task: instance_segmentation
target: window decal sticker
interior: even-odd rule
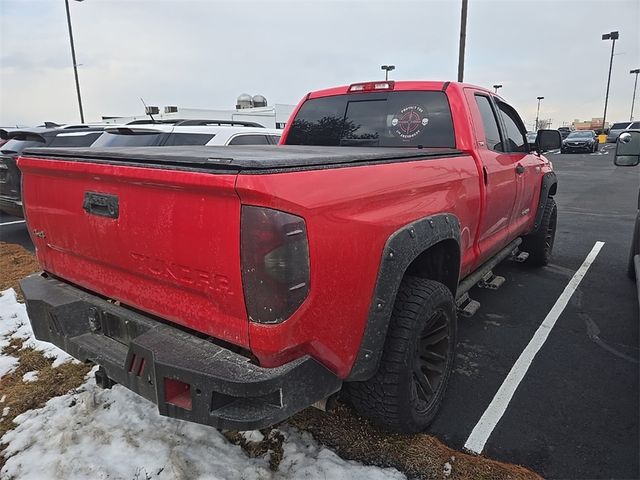
[[[393,133],[403,139],[408,140],[414,138],[422,133],[422,131],[427,125],[429,121],[423,108],[417,105],[412,105],[401,109],[399,113],[393,117],[391,124],[393,128]]]

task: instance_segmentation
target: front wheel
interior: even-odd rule
[[[347,385],[347,391],[353,405],[360,414],[391,430],[409,433],[423,431],[434,419],[442,402],[453,365],[457,330],[456,307],[450,290],[439,282],[408,276],[403,279],[396,298],[378,370],[371,379],[363,382],[354,382]]]
[[[557,224],[557,207],[553,197],[548,197],[545,206],[540,226],[536,231],[524,237],[521,249],[529,253],[528,263],[535,266],[543,266],[549,263],[552,253],[554,243]]]

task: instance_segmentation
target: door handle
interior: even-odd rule
[[[517,164],[516,169],[516,173],[519,175],[523,174],[525,171],[525,167],[520,164]]]

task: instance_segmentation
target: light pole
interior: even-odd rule
[[[462,0],[461,13],[461,23],[460,32],[459,51],[458,74],[457,82],[463,82],[464,72],[464,63],[466,40],[466,28],[467,18],[468,0]]]
[[[385,81],[387,81],[389,72],[395,70],[395,66],[393,65],[383,65],[382,64],[381,69],[385,71]]]
[[[81,123],[84,123],[84,117],[79,83],[75,50],[72,29],[69,6],[69,1],[65,0],[66,13],[68,26],[69,36],[71,48],[72,58],[74,73],[76,89]],[[80,2],[84,0],[82,0],[75,0]]]
[[[640,73],[640,69],[633,69],[635,70],[630,70],[629,74],[635,74],[635,78],[633,94],[631,108],[630,121],[633,121],[633,115],[635,99],[636,95],[636,91],[638,79],[638,74]]]
[[[543,98],[544,100],[544,97],[542,96],[538,96],[537,98],[538,102],[537,107],[537,112],[535,126],[535,130],[538,131],[539,119],[540,103]]]
[[[619,31],[614,31],[602,35],[602,40],[612,40],[612,45],[608,77],[605,99],[603,119],[602,127],[604,132],[606,125],[606,117],[610,84],[611,75],[613,58],[614,56],[615,42],[619,37]]]
[[[498,89],[503,87],[503,85],[499,84],[495,84],[494,86],[493,84],[494,92],[495,93],[497,93]]]

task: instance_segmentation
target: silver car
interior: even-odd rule
[[[614,123],[611,127],[607,136],[607,143],[615,143],[619,135],[625,130],[631,128],[631,125],[635,124],[639,124],[640,122],[620,122],[618,123]]]

